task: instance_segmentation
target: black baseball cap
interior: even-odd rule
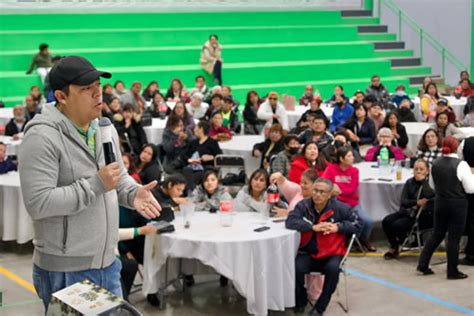
[[[68,56],[60,59],[58,63],[54,65],[49,73],[50,84],[53,91],[59,90],[68,85],[71,84],[82,86],[89,85],[100,77],[107,78],[111,78],[112,75],[108,72],[99,71],[85,58],[78,56]]]
[[[439,105],[443,105],[448,106],[448,100],[445,98],[440,98],[437,103]]]

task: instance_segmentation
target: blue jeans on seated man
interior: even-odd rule
[[[33,281],[37,294],[42,300],[45,307],[45,311],[47,311],[50,300],[53,293],[86,279],[106,289],[118,297],[122,297],[120,273],[122,265],[119,259],[115,259],[113,263],[107,267],[102,269],[92,269],[74,272],[57,272],[45,270],[33,264]]]
[[[361,208],[360,204],[359,204],[352,208],[356,212],[360,219],[362,226],[357,236],[360,241],[368,241],[370,237],[373,228],[374,222],[374,221],[366,211]]]

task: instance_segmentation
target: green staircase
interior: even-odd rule
[[[159,13],[64,14],[0,15],[0,99],[9,106],[20,103],[32,85],[41,85],[38,76],[24,74],[40,43],[49,43],[52,55],[80,55],[90,59],[97,68],[109,71],[114,75],[110,81],[123,80],[128,87],[132,81],[142,81],[145,85],[152,80],[158,80],[162,91],[166,90],[173,78],[180,78],[188,88],[193,88],[195,76],[205,73],[200,68],[199,59],[201,46],[211,34],[217,34],[224,49],[223,54],[224,62],[223,75],[224,83],[232,87],[234,97],[243,101],[248,90],[255,89],[262,95],[272,90],[300,97],[306,84],[313,84],[321,93],[324,98],[330,98],[335,84],[342,84],[348,95],[359,89],[364,90],[370,82],[370,75],[379,74],[384,84],[393,91],[396,85],[403,84],[408,87],[413,82],[412,77],[420,78],[431,74],[431,69],[412,62],[413,51],[402,49],[394,34],[387,33],[384,26],[379,26],[379,19],[368,16],[352,17],[340,11],[286,12]]]

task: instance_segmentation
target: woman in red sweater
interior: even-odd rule
[[[312,168],[316,170],[319,176],[321,176],[329,163],[327,163],[323,154],[320,155],[316,142],[308,142],[302,147],[301,155],[295,156],[291,164],[288,173],[288,179],[293,182],[300,183],[302,174],[306,169]]]
[[[231,139],[232,137],[232,133],[230,130],[223,126],[223,118],[221,113],[219,112],[215,112],[212,116],[211,120],[211,124],[209,133],[209,137],[218,141],[226,141]]]
[[[341,193],[337,198],[337,199],[351,206],[357,213],[362,223],[362,227],[359,233],[358,237],[363,247],[368,251],[374,251],[376,250],[369,242],[370,235],[373,227],[374,222],[367,212],[362,209],[359,203],[359,197],[358,193],[359,185],[359,170],[353,166],[354,160],[354,156],[350,146],[343,146],[338,149],[336,155],[337,159],[337,163],[329,165],[322,176],[340,187]]]

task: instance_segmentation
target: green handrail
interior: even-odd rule
[[[419,46],[420,61],[423,57],[423,40],[426,40],[437,52],[441,54],[442,62],[442,76],[445,77],[445,60],[448,60],[456,69],[460,71],[468,69],[467,65],[465,64],[449,50],[445,47],[435,38],[431,34],[426,31],[414,20],[404,11],[395,3],[391,0],[378,0],[377,6],[378,16],[380,19],[381,15],[382,5],[384,5],[389,9],[396,15],[398,16],[398,36],[399,40],[402,40],[402,22],[405,22],[411,29],[419,34],[420,48]]]

